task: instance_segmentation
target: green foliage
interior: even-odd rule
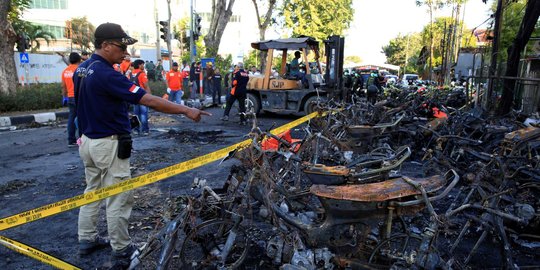
[[[220,72],[221,76],[222,75],[226,74],[232,65],[233,65],[232,60],[232,55],[228,54],[224,59],[221,55],[217,55],[215,58],[215,68],[217,68]]]
[[[182,54],[180,58],[179,64],[180,64],[184,62],[188,64],[189,65],[191,65],[190,61],[190,57],[189,53],[185,54],[187,53],[183,54]]]
[[[60,108],[62,104],[62,95],[60,83],[55,83],[51,84],[34,84],[23,87],[18,87],[14,93],[8,94],[0,93],[0,112],[21,111],[51,109]]]
[[[278,72],[282,75],[281,72],[282,64],[282,60],[281,56],[277,56],[279,57],[273,57],[273,65],[272,67]]]
[[[258,51],[256,50],[250,50],[247,55],[248,56],[244,55],[243,61],[245,70],[246,69],[248,69],[252,66],[259,67],[260,63],[260,59],[258,57]]]
[[[505,4],[503,7],[503,11],[501,29],[501,37],[499,45],[499,61],[506,61],[508,54],[508,49],[512,44],[518,32],[523,18],[525,13],[525,9],[527,2],[526,0],[516,0]],[[531,36],[540,36],[540,20],[536,25],[535,30]],[[495,13],[497,2],[495,1],[492,6],[491,10]],[[494,21],[492,26],[494,26]],[[527,48],[528,50],[531,48]]]
[[[29,8],[32,1],[33,0],[12,0],[11,3],[11,8],[8,12],[8,21],[10,21],[11,22],[13,27],[17,33],[20,28],[18,28],[20,22],[21,22],[20,18],[25,9]]]
[[[21,20],[22,13],[23,13],[25,9],[29,8],[32,1],[30,0],[12,0],[11,3],[10,10],[8,11],[7,18],[8,20],[11,24],[15,32],[19,35],[25,32],[25,27],[30,23],[25,21]]]
[[[434,67],[442,64],[442,58],[443,52],[444,42],[449,42],[449,34],[454,26],[452,17],[439,17],[434,20],[432,28],[429,24],[424,27],[421,33],[422,43],[429,48],[431,36],[433,37],[433,55],[432,64]],[[457,25],[458,29],[461,29],[461,24]]]
[[[31,46],[31,52],[35,52],[39,50],[41,45],[41,38],[43,41],[44,39],[48,46],[51,40],[56,40],[56,38],[53,33],[44,30],[43,26],[39,25],[35,25],[31,23],[28,23],[25,28],[25,32],[28,37],[29,37]]]
[[[189,29],[189,25],[190,19],[189,17],[185,17],[181,19],[172,24],[172,31],[173,37],[179,41],[181,43],[183,43],[183,45],[179,46],[180,48],[185,47],[189,45],[189,36],[186,35],[186,31],[190,30]]]
[[[196,56],[195,58],[199,60],[202,58],[204,58],[204,55],[206,55],[206,48],[204,44],[203,38],[201,37],[195,42],[196,48]]]
[[[362,61],[362,59],[358,56],[347,56],[346,58],[345,56],[345,61],[347,61],[357,63],[361,63]]]
[[[33,84],[23,87],[18,87],[16,92],[9,94],[0,93],[0,113],[19,111],[44,110],[62,108],[62,100],[61,83],[52,83],[50,84]],[[149,81],[149,84],[152,90],[152,94],[158,96],[163,96],[166,92],[167,87],[165,81]]]
[[[187,54],[189,56],[190,47],[189,43],[190,39],[186,34],[187,33],[185,32],[189,30],[189,26],[190,18],[188,17],[184,17],[173,24],[172,29],[172,33],[174,38],[179,41],[178,46],[178,47],[181,51],[181,55]]]
[[[453,0],[448,1],[438,0],[426,0],[422,1],[420,0],[416,0],[416,5],[419,6],[426,6],[431,9],[437,9],[441,8],[448,2],[452,1]]]
[[[202,38],[198,38],[200,39],[195,43],[196,47],[196,56],[194,57],[194,61],[200,61],[201,58],[205,58],[202,56],[204,56],[206,51],[206,47],[204,45]],[[185,61],[190,64],[190,55],[189,50],[186,50],[186,53],[182,53],[181,55],[180,62]],[[189,42],[187,46],[189,47]]]
[[[95,26],[89,22],[86,16],[80,17],[72,18],[69,22],[71,25],[71,32],[70,34],[73,44],[78,45],[81,51],[86,51],[90,52],[94,46],[93,41],[94,43],[94,38]]]
[[[166,81],[151,81],[150,79],[148,83],[152,91],[151,90],[152,94],[153,95],[161,97],[166,93],[167,85],[166,86]]]
[[[387,63],[399,66],[410,73],[418,73],[417,61],[421,48],[423,45],[420,34],[416,33],[407,35],[403,35],[399,34],[397,37],[390,40],[388,45],[382,47],[382,51],[383,51],[387,58]],[[404,67],[406,62],[407,64],[406,70]],[[408,58],[407,62],[406,58]]]
[[[352,8],[352,0],[337,0],[333,1],[321,0],[313,0],[309,1],[297,0],[284,0],[279,13],[284,19],[283,26],[292,30],[293,36],[307,35],[315,38],[320,41],[325,39],[331,35],[342,35],[345,30],[348,29],[353,19],[354,12]]]
[[[434,19],[432,27],[428,24],[424,26],[423,30],[419,33],[414,33],[407,35],[399,35],[391,40],[382,49],[387,58],[387,63],[397,65],[403,68],[405,64],[405,58],[408,58],[407,63],[406,72],[417,73],[421,73],[425,67],[417,64],[422,46],[429,49],[431,37],[433,34],[433,57],[432,62],[434,67],[441,65],[443,61],[443,52],[447,49],[450,44],[448,43],[451,30],[454,25],[457,29],[456,33],[459,37],[462,28],[463,30],[460,42],[461,47],[476,47],[476,41],[469,33],[471,32],[461,23],[455,25],[451,17],[440,17]],[[424,4],[428,3],[438,7],[452,1],[423,1]]]

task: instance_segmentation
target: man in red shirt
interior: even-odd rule
[[[144,71],[144,64],[145,64],[143,60],[138,59],[133,62],[134,69],[130,75],[130,81],[136,85],[145,89],[148,94],[151,94],[151,90],[148,84],[148,79],[146,74]],[[134,106],[134,114],[137,115],[141,123],[141,126],[137,128],[137,132],[145,136],[149,134],[148,115],[148,107],[144,105],[138,104]]]
[[[70,65],[63,70],[62,75],[62,84],[63,106],[68,105],[69,111],[68,121],[67,125],[68,141],[68,147],[77,146],[75,132],[76,134],[75,116],[76,118],[75,101],[74,90],[73,75],[78,66],[81,61],[81,57],[77,52],[72,52],[69,56]]]
[[[128,56],[126,56],[120,65],[120,72],[125,75],[127,71],[128,71],[131,64],[130,58],[129,54]]]
[[[181,99],[183,95],[182,87],[182,83],[184,76],[183,72],[179,71],[178,69],[179,67],[177,62],[174,62],[172,66],[172,70],[166,73],[166,79],[168,88],[167,91],[169,95],[169,100],[178,104],[182,104],[182,100]]]

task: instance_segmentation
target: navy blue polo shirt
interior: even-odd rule
[[[129,104],[138,104],[142,96],[146,94],[145,90],[134,84],[126,77],[113,69],[112,65],[99,55],[93,54],[90,58],[79,65],[73,77],[76,102],[79,133],[85,135],[90,138],[95,139],[121,134],[129,134],[131,130],[128,112]],[[87,74],[83,81],[83,74]],[[80,88],[79,87],[82,80],[82,84]]]

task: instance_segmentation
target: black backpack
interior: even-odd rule
[[[139,81],[138,79],[139,75],[143,72],[142,71],[134,75],[132,74],[130,74],[130,81],[136,85],[140,87]]]

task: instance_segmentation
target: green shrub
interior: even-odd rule
[[[157,96],[162,97],[166,92],[167,86],[165,81],[158,81],[152,82],[154,81],[149,81],[149,83],[148,83],[152,91],[152,94]]]
[[[16,92],[12,94],[6,94],[0,93],[0,113],[6,112],[19,111],[41,110],[52,109],[56,109],[62,107],[62,98],[61,83],[52,83],[50,84],[34,84],[23,87],[18,87]],[[149,84],[152,90],[152,94],[161,97],[166,91],[166,83],[162,81],[151,82],[150,80]]]
[[[31,110],[54,109],[62,107],[62,92],[60,83],[54,83],[50,84],[34,84],[23,87],[18,87],[15,93],[9,94],[0,93],[0,113],[14,111],[27,111]]]

